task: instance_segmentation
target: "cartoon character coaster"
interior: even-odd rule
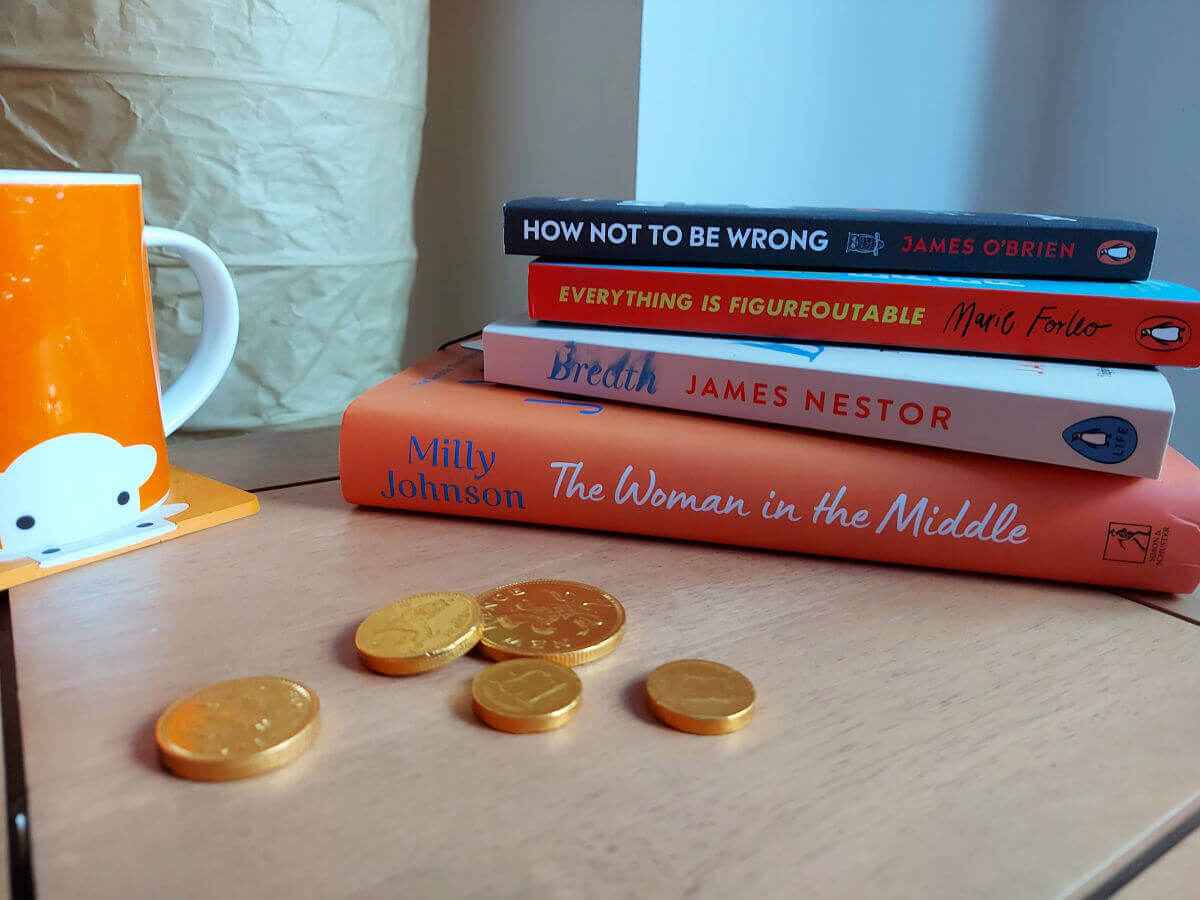
[[[73,542],[66,542],[59,546],[50,546],[25,554],[36,561],[43,567],[53,567],[105,554],[164,535],[176,529],[176,524],[167,517],[180,514],[188,508],[188,503],[158,504],[146,511],[136,522],[125,524],[106,532]]]
[[[50,542],[32,537],[37,531],[39,513],[50,523],[62,512],[63,504],[72,507],[62,493],[41,493],[37,495],[43,502],[0,527],[0,539],[5,543],[0,553],[0,591],[8,588],[95,561],[185,535],[258,512],[258,499],[252,494],[198,474],[170,466],[168,494],[163,501],[142,512],[136,509],[136,503],[120,502],[125,483],[120,479],[106,482],[106,489],[89,490],[85,496],[99,507],[86,514],[90,523],[101,522],[108,530],[81,535],[71,530],[57,532],[73,539]],[[118,465],[113,471],[136,479],[148,461],[126,454],[129,471]],[[1,495],[10,499],[20,490],[6,479],[14,470],[15,462],[0,478],[0,491],[12,491]],[[9,535],[14,531],[28,535],[25,541],[9,549]],[[105,509],[110,504],[122,510],[127,506],[133,507],[131,515]],[[22,528],[21,515],[33,518],[32,526]],[[90,449],[102,450],[101,444],[93,444]],[[144,445],[120,449],[133,451]],[[63,480],[68,486],[71,479],[68,475]],[[130,497],[136,497],[136,484]]]
[[[104,434],[81,432],[55,436],[25,450],[0,475],[0,560],[36,555],[49,561],[57,554],[80,553],[90,543],[111,544],[116,534],[144,515],[140,490],[158,465],[156,448],[146,444],[124,445]],[[151,498],[151,509],[164,501],[165,497]]]

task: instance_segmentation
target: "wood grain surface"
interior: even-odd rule
[[[186,433],[168,440],[170,462],[175,466],[199,473],[245,490],[256,491],[260,489],[338,477],[338,427],[326,427],[289,431],[255,433],[251,435],[196,439]]]
[[[1199,629],[1101,590],[655,540],[350,508],[333,482],[262,493],[260,515],[13,591],[38,883],[45,896],[538,897],[702,896],[1043,897],[1064,894],[1200,788]],[[471,592],[529,577],[559,577],[599,584],[627,604],[628,637],[615,654],[580,668],[585,698],[577,719],[560,732],[516,737],[488,730],[470,712],[469,682],[488,662],[472,655],[430,674],[392,679],[363,670],[353,652],[352,633],[366,613],[405,594],[443,588]],[[198,785],[166,775],[157,764],[152,736],[154,718],[177,696],[220,678],[273,672],[314,687],[322,700],[323,732],[310,752],[284,770],[242,783]],[[660,662],[695,655],[740,668],[758,687],[759,712],[743,732],[716,738],[676,733],[654,722],[643,701],[643,678]]]
[[[1114,592],[1136,602],[1141,603],[1184,620],[1194,625],[1200,625],[1200,588],[1188,594],[1166,594],[1121,588],[1113,588]]]
[[[1155,822],[1135,835],[1120,849],[1064,895],[1065,900],[1098,900],[1112,896],[1157,863],[1161,858],[1195,830],[1200,822],[1200,791],[1169,810]]]
[[[1120,900],[1163,900],[1167,898],[1190,898],[1200,894],[1198,879],[1200,872],[1200,832],[1193,832],[1115,895]]]

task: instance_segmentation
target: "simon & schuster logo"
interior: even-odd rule
[[[1163,352],[1176,350],[1182,348],[1190,341],[1191,329],[1188,323],[1179,317],[1158,315],[1147,318],[1138,325],[1135,337],[1137,343],[1150,350]]]
[[[1103,558],[1104,560],[1142,564],[1146,562],[1151,539],[1152,527],[1148,524],[1136,524],[1116,522],[1109,522]]]
[[[1132,243],[1122,240],[1109,240],[1100,244],[1097,251],[1097,258],[1101,263],[1109,265],[1124,265],[1131,261],[1136,255],[1136,249]]]

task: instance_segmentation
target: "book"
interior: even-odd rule
[[[888,562],[1176,592],[1190,592],[1200,580],[1200,471],[1171,449],[1158,479],[1130,478],[974,454],[589,399],[577,400],[484,382],[483,353],[455,344],[358,396],[344,414],[339,443],[339,470],[344,499],[355,504],[665,537]]]
[[[1193,342],[1191,321],[1200,309],[1200,291],[1161,280],[1129,282],[1040,281],[899,274],[604,265],[538,260],[529,263],[528,310],[532,319],[621,327],[779,338],[802,341],[849,343],[1147,365],[1200,366],[1200,341]]]
[[[1174,409],[1172,389],[1158,370],[822,344],[803,344],[526,322],[497,322],[483,330],[484,372],[488,382],[947,448],[1135,476],[1157,477],[1166,451]]]
[[[503,236],[505,253],[562,258],[664,264],[712,264],[729,266],[934,273],[1107,280],[1136,280],[1148,278],[1158,230],[1154,227],[1130,221],[1050,215],[794,207],[778,208],[562,198],[525,198],[505,203]]]

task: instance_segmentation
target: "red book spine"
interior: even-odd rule
[[[987,279],[940,279],[891,276],[897,280],[871,280],[824,273],[785,274],[769,271],[583,265],[538,261],[529,266],[528,309],[533,319],[622,327],[768,337],[811,342],[835,342],[1150,365],[1200,367],[1200,340],[1192,341],[1190,321],[1198,308],[1196,300],[1172,298],[1196,293],[1189,289],[1160,282],[1141,283],[1149,287],[1096,283],[1080,284],[1078,295],[1049,287],[1017,290]],[[1156,285],[1164,287],[1164,296],[1154,296]]]
[[[769,426],[589,399],[582,401],[484,383],[481,354],[457,346],[441,352],[366,392],[349,406],[341,427],[339,465],[343,495],[351,503],[714,542],[910,564],[1168,591],[1189,592],[1200,578],[1200,471],[1169,450],[1159,479],[1134,478],[895,443]]]

